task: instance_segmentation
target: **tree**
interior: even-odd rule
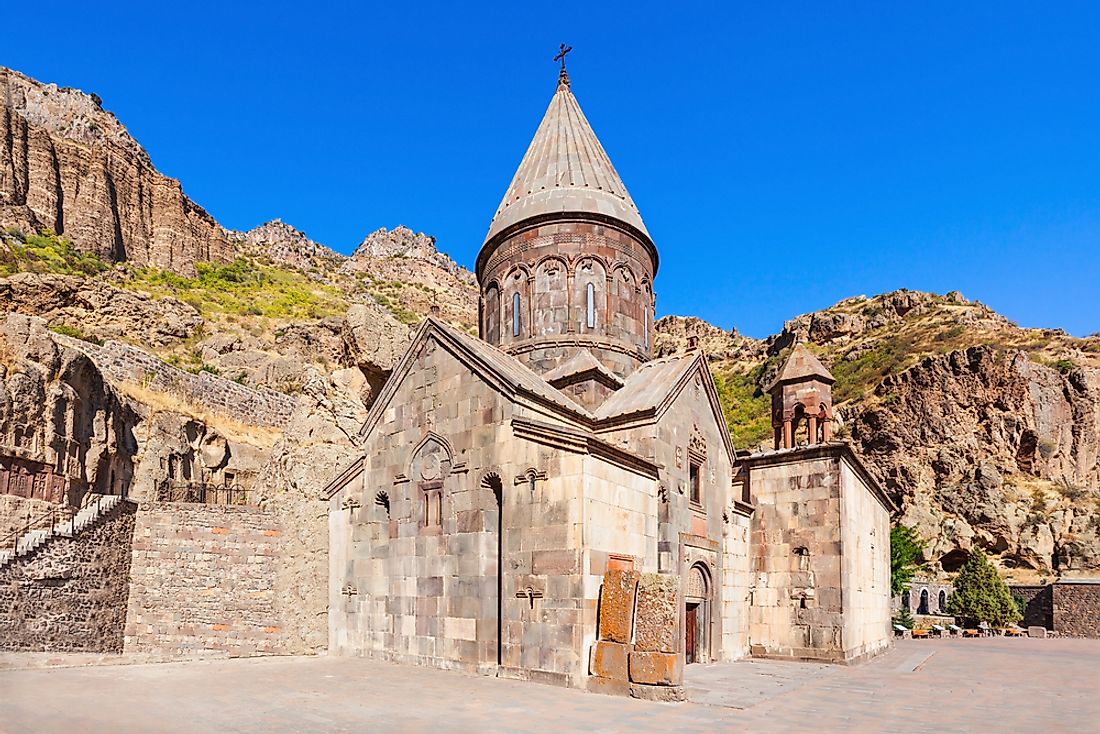
[[[954,582],[954,591],[948,602],[948,612],[961,618],[968,624],[986,622],[994,626],[1001,626],[1018,621],[1023,618],[1008,588],[986,556],[980,549],[973,549]]]
[[[925,546],[924,542],[913,529],[904,525],[897,525],[891,529],[890,540],[891,564],[891,596],[897,596],[910,587],[911,581],[916,572],[923,570],[925,565],[921,562]]]

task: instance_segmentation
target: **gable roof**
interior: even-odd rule
[[[368,414],[360,433],[364,436],[372,429],[426,344],[434,339],[468,367],[506,394],[526,398],[581,422],[591,422],[595,417],[592,413],[552,386],[518,360],[487,343],[432,317],[427,317],[415,334],[409,347],[394,369]]]
[[[732,462],[736,463],[736,454],[713,379],[703,352],[698,351],[660,358],[643,364],[628,377],[623,387],[611,395],[596,411],[596,418],[601,424],[597,430],[617,428],[633,419],[658,418],[673,404],[695,375],[699,376],[717,424],[725,448]]]
[[[486,244],[507,228],[524,220],[553,213],[584,213],[598,215],[626,223],[649,238],[641,217],[625,186],[584,115],[566,80],[561,80],[524,156],[492,220],[485,240]]]
[[[617,388],[624,386],[624,380],[613,372],[597,359],[592,354],[587,348],[582,348],[568,360],[543,375],[542,379],[551,384],[577,376],[591,374],[598,377],[603,382]]]
[[[767,388],[769,392],[779,385],[814,378],[818,378],[830,384],[834,383],[835,379],[814,354],[808,349],[804,343],[797,343],[793,349],[777,376]]]

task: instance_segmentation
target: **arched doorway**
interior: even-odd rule
[[[938,596],[938,611],[942,614],[946,613],[946,590],[940,590]]]
[[[689,569],[685,593],[684,637],[685,641],[685,663],[706,662],[709,658],[709,633],[711,586],[709,570],[702,564],[698,562]]]
[[[929,614],[929,594],[927,589],[921,590],[918,614],[926,615]]]
[[[496,631],[497,635],[496,646],[496,661],[499,666],[503,663],[503,534],[504,530],[503,513],[503,484],[499,476],[494,473],[489,473],[482,479],[482,488],[492,491],[495,502],[496,518],[495,526],[496,534]],[[487,527],[493,527],[492,523],[487,523]]]

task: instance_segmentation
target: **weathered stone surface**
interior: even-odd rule
[[[666,702],[682,702],[688,700],[685,688],[679,685],[675,686],[651,685],[632,683],[629,689],[631,697],[643,700]]]
[[[203,321],[195,308],[174,298],[156,298],[113,286],[101,279],[52,274],[18,273],[0,280],[0,311],[11,311],[43,318],[52,325],[62,325],[80,330],[84,334],[105,340],[124,338],[155,347],[174,344],[195,334]]]
[[[615,679],[592,676],[586,679],[586,689],[590,692],[605,695],[621,696],[625,697],[630,695],[631,684],[625,679]]]
[[[135,509],[133,503],[123,502],[99,519],[97,523],[74,538],[55,535],[36,551],[0,564],[0,650],[69,652],[122,652],[126,602],[128,596]]]
[[[1047,628],[1040,626],[1030,626],[1027,630],[1028,637],[1035,638],[1047,638]]]
[[[191,274],[197,261],[231,261],[236,249],[228,234],[210,215],[183,194],[180,183],[157,172],[145,151],[110,112],[105,111],[96,97],[74,89],[43,84],[11,70],[0,68],[0,83],[5,97],[4,114],[0,115],[0,225],[33,229],[48,228],[71,239],[80,249],[93,252],[113,261],[126,261]]]
[[[605,573],[600,602],[599,635],[601,639],[621,643],[630,643],[632,634],[636,589],[641,574],[635,571],[612,570]]]
[[[107,382],[91,360],[81,352],[58,343],[62,338],[48,331],[43,320],[9,312],[0,323],[0,439],[0,491],[60,503],[77,502],[86,491],[117,494],[133,474],[134,428],[138,418],[129,405]]]
[[[317,652],[327,648],[326,612],[328,605],[328,556],[329,544],[326,502],[321,499],[321,491],[331,478],[334,471],[348,463],[358,453],[358,430],[368,410],[357,394],[346,392],[331,379],[313,372],[304,387],[298,406],[256,483],[255,495],[262,507],[275,513],[285,532],[284,557],[275,574],[275,583],[279,591],[275,602],[277,615],[285,626],[284,648],[287,653]]]
[[[276,609],[276,567],[282,565],[284,532],[274,514],[256,508],[179,503],[142,502],[138,512],[133,545],[132,582],[125,617],[125,652],[191,656],[212,652],[241,656],[283,652],[285,631]]]
[[[630,652],[630,648],[628,644],[604,641],[597,641],[593,647],[591,667],[591,675],[622,680],[628,680],[628,659]]]
[[[679,635],[679,577],[666,574],[642,574],[638,586],[635,625],[635,649],[644,652],[676,653],[678,649]]]
[[[412,333],[409,327],[397,321],[388,311],[375,304],[359,304],[351,307],[346,314],[342,331],[344,354],[341,363],[362,369],[373,391],[378,391],[389,372],[408,346]]]
[[[683,656],[674,653],[642,652],[636,652],[630,653],[629,664],[629,670],[630,680],[634,683],[662,686],[677,686],[683,684]]]

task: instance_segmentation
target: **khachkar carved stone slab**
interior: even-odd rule
[[[610,570],[605,574],[600,606],[599,639],[622,643],[630,643],[637,585],[640,577],[638,571]]]
[[[677,654],[679,637],[678,610],[678,595],[679,577],[666,574],[643,574],[638,583],[635,628],[635,651]]]

